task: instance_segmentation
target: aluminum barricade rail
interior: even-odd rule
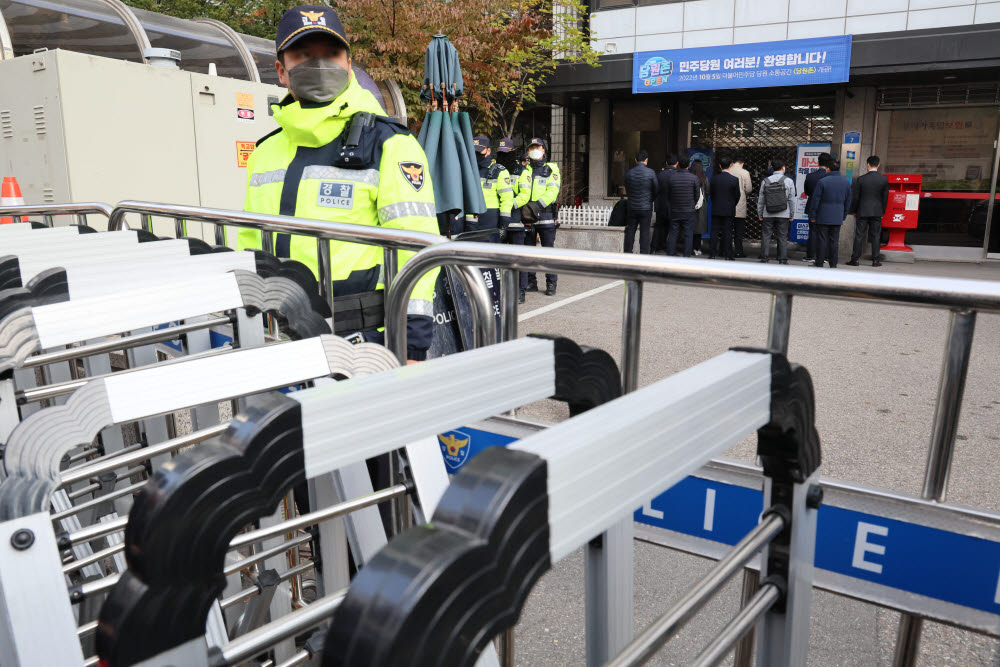
[[[384,248],[384,283],[387,294],[391,293],[394,279],[398,270],[398,250],[418,251],[437,244],[449,242],[445,237],[427,233],[347,223],[328,222],[297,217],[262,214],[237,211],[136,201],[121,201],[114,209],[109,220],[109,232],[123,228],[126,214],[140,214],[144,227],[151,225],[152,216],[174,218],[178,232],[184,220],[216,224],[216,243],[225,245],[225,227],[230,226],[271,232],[296,234],[316,238],[319,263],[319,283],[321,292],[333,311],[333,302],[330,260],[327,241],[333,240],[379,246]],[[493,315],[491,298],[480,275],[469,267],[460,267],[457,272],[472,305],[476,346],[481,346],[496,340],[495,323]],[[266,235],[263,239],[265,251],[273,251],[269,246],[270,238]]]
[[[52,204],[42,205],[24,205],[0,207],[0,217],[12,217],[15,224],[21,222],[21,218],[25,217],[41,215],[45,225],[50,227],[54,226],[54,216],[63,215],[74,215],[77,219],[77,224],[87,225],[87,215],[101,215],[110,219],[113,208],[106,204],[98,202]]]
[[[519,247],[456,242],[419,252],[399,273],[387,301],[387,345],[398,354],[406,351],[405,303],[416,282],[425,272],[443,265],[492,266],[505,269],[501,282],[503,308],[502,331],[504,341],[517,337],[517,271],[524,270],[624,279],[625,283],[621,368],[625,392],[637,388],[643,283],[648,282],[715,287],[772,293],[772,299],[767,346],[773,351],[787,354],[793,296],[825,297],[948,309],[950,316],[921,498],[937,502],[945,501],[977,312],[1000,312],[1000,282],[857,272],[818,272],[813,269],[743,263],[708,263],[697,260],[545,248]],[[605,614],[587,602],[588,623],[605,625],[611,651],[605,658],[624,648],[630,639],[632,599],[630,586],[622,595],[608,594]],[[894,663],[898,667],[915,664],[922,621],[921,617],[905,612],[898,633]],[[756,593],[756,574],[744,576],[744,600]],[[751,647],[743,643],[737,653],[737,665],[749,665]],[[953,619],[940,619],[981,632],[983,626],[970,626]],[[619,537],[617,550],[631,550],[631,544]]]

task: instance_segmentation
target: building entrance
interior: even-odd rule
[[[761,179],[770,172],[769,162],[778,157],[791,167],[795,164],[797,146],[801,143],[832,142],[834,137],[834,97],[797,101],[792,100],[695,102],[692,107],[691,148],[711,149],[717,154],[742,155],[755,187],[748,199],[746,238],[761,239],[761,227],[757,212],[757,193]]]

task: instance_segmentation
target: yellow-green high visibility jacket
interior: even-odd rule
[[[552,161],[540,165],[531,160],[518,179],[518,198],[526,195],[526,203],[536,201],[541,205],[542,209],[535,226],[555,225],[555,209],[554,204],[558,198],[560,186],[560,173],[558,165]]]
[[[497,209],[502,223],[506,226],[509,221],[514,201],[513,184],[509,172],[494,160],[489,167],[479,169],[484,197],[487,209]]]
[[[511,221],[509,227],[516,230],[525,228],[521,219],[520,209],[528,203],[528,198],[530,195],[530,189],[526,188],[520,188],[519,179],[525,168],[520,163],[516,163],[510,171],[511,180],[513,188],[514,200],[511,215]]]
[[[299,103],[288,96],[272,109],[280,129],[262,139],[248,161],[245,211],[296,216],[313,219],[438,233],[433,187],[424,150],[406,128],[388,119],[372,94],[360,86],[353,74],[345,92],[328,104]],[[383,290],[383,248],[376,246],[330,241],[330,253],[334,297]],[[414,289],[408,309],[408,358],[422,360],[430,344],[433,322],[433,297],[437,270],[424,276]],[[277,234],[273,245],[278,256],[290,257],[307,265],[318,278],[317,244],[313,237]],[[375,115],[357,147],[344,151],[345,129],[360,111]],[[261,231],[244,229],[238,230],[237,249],[261,248]],[[399,250],[399,265],[403,265],[414,253]]]

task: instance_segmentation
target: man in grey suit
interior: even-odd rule
[[[881,222],[886,210],[889,190],[887,177],[879,172],[880,158],[873,155],[867,159],[868,170],[866,174],[853,181],[851,211],[856,217],[854,242],[852,256],[847,265],[858,266],[862,253],[866,234],[870,242],[874,268],[883,265],[879,259],[880,249]]]

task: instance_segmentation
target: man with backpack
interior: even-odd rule
[[[769,244],[772,234],[777,235],[778,259],[780,264],[788,264],[787,251],[789,228],[794,215],[794,201],[796,194],[794,181],[785,175],[785,162],[778,158],[771,160],[772,174],[761,181],[758,202],[758,212],[762,225],[762,241],[759,262],[768,263]]]

